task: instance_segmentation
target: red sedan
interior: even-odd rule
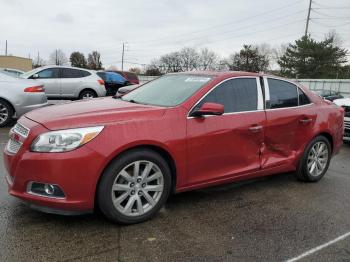
[[[4,157],[10,194],[26,201],[34,208],[47,212],[69,214],[91,212],[96,206],[112,221],[129,224],[148,220],[164,205],[170,193],[179,192],[284,172],[294,171],[298,179],[310,182],[318,181],[325,175],[332,156],[340,150],[343,138],[343,109],[323,99],[295,83],[288,80],[268,75],[240,72],[193,72],[166,75],[139,88],[119,99],[111,98],[100,98],[47,107],[29,113],[22,117],[10,132],[10,139],[5,149]]]

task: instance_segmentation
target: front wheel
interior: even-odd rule
[[[7,101],[0,99],[0,127],[3,127],[7,125],[11,120],[14,114],[14,112],[11,106]]]
[[[133,150],[123,155],[119,158],[113,161],[104,173],[99,184],[97,194],[99,207],[104,215],[109,219],[114,222],[125,224],[132,224],[141,222],[150,219],[165,203],[170,193],[171,185],[171,175],[169,167],[166,161],[158,154],[150,150]]]
[[[316,182],[320,180],[324,176],[328,169],[330,163],[331,155],[331,146],[328,139],[323,136],[318,136],[312,140],[306,148],[302,158],[299,165],[296,175],[298,179],[303,181],[310,182]]]

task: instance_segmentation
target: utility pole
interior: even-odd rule
[[[123,41],[122,52],[122,64],[121,69],[123,72],[124,58],[124,43]]]
[[[55,51],[55,64],[58,65],[58,61],[57,52],[57,48]]]
[[[307,36],[308,32],[309,23],[310,19],[311,8],[312,4],[312,0],[310,0],[309,3],[308,13],[306,22],[305,35],[303,36]]]
[[[5,56],[7,56],[7,52],[8,46],[7,40],[6,39],[5,50]]]

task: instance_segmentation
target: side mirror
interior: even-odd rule
[[[36,74],[34,74],[30,77],[33,79],[35,79],[39,78],[39,76],[36,72]]]
[[[222,115],[224,112],[224,106],[220,104],[208,102],[206,103],[205,103],[198,109],[194,111],[191,115],[195,117],[201,117],[207,115]]]

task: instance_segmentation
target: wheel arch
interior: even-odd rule
[[[15,115],[16,112],[16,109],[11,101],[10,102],[7,98],[0,96],[0,100],[2,100],[8,103],[11,107]]]
[[[331,150],[333,153],[334,145],[334,140],[332,135],[331,132],[327,131],[323,131],[314,136],[314,138],[318,136],[324,136],[329,142],[331,146]]]

